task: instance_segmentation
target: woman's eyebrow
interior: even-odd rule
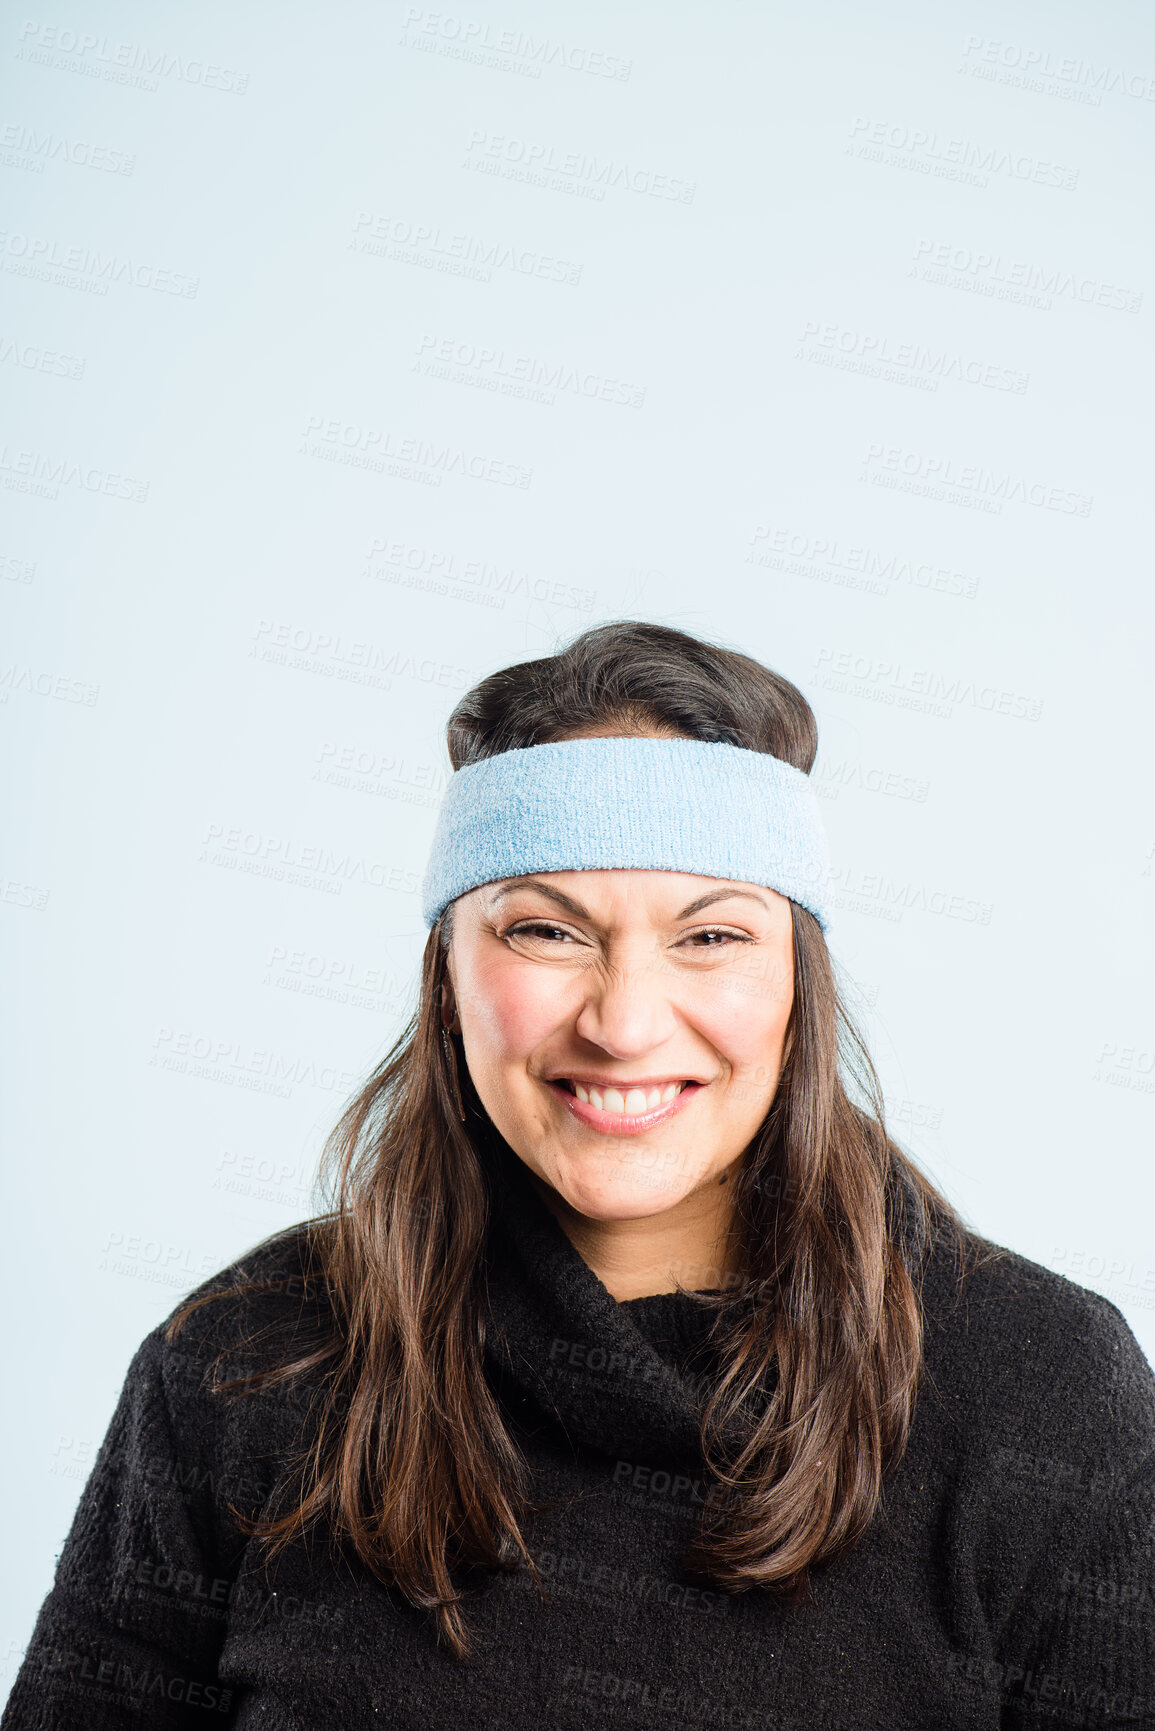
[[[536,890],[543,895],[575,916],[581,918],[590,918],[588,910],[572,897],[538,879],[530,878],[517,878],[509,880],[496,891],[491,905],[495,905],[504,896],[518,889]],[[733,888],[710,892],[693,901],[674,917],[681,920],[709,905],[733,897],[741,897],[754,900],[769,911],[769,907],[764,897],[752,891]]]

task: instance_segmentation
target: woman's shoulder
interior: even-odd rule
[[[923,1295],[928,1322],[939,1329],[993,1330],[1001,1335],[1014,1323],[1018,1332],[1029,1331],[1040,1349],[1060,1340],[1066,1350],[1083,1339],[1097,1352],[1109,1338],[1132,1332],[1119,1308],[1101,1294],[1003,1244],[964,1226],[960,1231],[942,1227],[934,1233],[926,1265]]]
[[[1155,1463],[1155,1374],[1123,1312],[1112,1301],[1018,1252],[964,1227],[961,1231],[940,1230],[934,1236],[924,1270],[922,1292],[927,1370],[936,1390],[972,1433],[976,1425],[1008,1440],[1019,1436],[1028,1448],[1061,1458],[1067,1453],[1089,1463],[1107,1458],[1125,1473]]]
[[[223,1379],[236,1378],[255,1390],[260,1373],[280,1364],[302,1360],[333,1339],[335,1319],[328,1293],[321,1254],[326,1221],[308,1218],[260,1239],[193,1289],[140,1342],[129,1375],[159,1378],[172,1403],[199,1402]]]
[[[333,1222],[331,1216],[314,1216],[299,1220],[262,1237],[190,1291],[174,1309],[174,1313],[195,1299],[223,1294],[233,1288],[262,1286],[268,1299],[273,1301],[320,1295],[324,1288],[324,1255]]]

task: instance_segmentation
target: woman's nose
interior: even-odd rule
[[[637,956],[592,972],[585,978],[585,997],[575,1023],[575,1031],[583,1038],[622,1059],[640,1055],[661,1045],[677,1029],[678,1019],[667,984],[651,956]]]

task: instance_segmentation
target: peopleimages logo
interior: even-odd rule
[[[1016,502],[1085,518],[1090,516],[1094,497],[1012,472],[988,469],[976,464],[959,463],[952,457],[914,452],[872,441],[865,454],[863,479],[874,484],[898,486],[900,490],[915,491],[954,503],[969,503],[998,514],[1004,502]]]
[[[78,703],[88,707],[95,707],[102,687],[72,677],[34,668],[27,664],[9,663],[0,667],[0,702],[6,702],[8,692],[22,691],[64,702]]]
[[[108,146],[49,132],[41,132],[21,123],[9,123],[0,128],[0,159],[12,166],[32,168],[36,172],[42,172],[47,161],[62,161],[73,165],[126,176],[133,175],[136,157]]]
[[[978,576],[840,540],[837,536],[817,535],[780,526],[758,525],[752,533],[744,562],[880,595],[888,595],[892,581],[930,592],[973,599],[977,592]]]
[[[914,341],[897,339],[883,333],[867,331],[812,319],[807,321],[801,333],[796,358],[827,364],[894,382],[910,382],[936,392],[940,381],[945,380],[1024,395],[1029,385],[1029,373],[961,354],[952,350],[929,347]]]
[[[64,246],[53,238],[0,229],[0,270],[106,295],[110,283],[126,283],[130,286],[187,298],[196,298],[200,280],[165,269],[145,261],[101,253],[82,246]]]
[[[834,799],[844,787],[852,787],[863,791],[925,804],[930,786],[929,781],[912,777],[895,770],[848,759],[832,760],[820,752],[811,775],[812,784],[819,797]]]
[[[858,117],[851,127],[849,152],[890,165],[914,168],[940,177],[964,179],[983,188],[989,184],[987,175],[1003,175],[1020,181],[1067,190],[1076,189],[1080,171],[1030,155],[978,144],[961,138],[943,137],[933,130]]]
[[[606,375],[564,362],[550,361],[498,347],[425,333],[420,339],[413,371],[518,398],[526,398],[552,407],[559,393],[613,404],[639,408],[644,405],[646,386]]]
[[[983,66],[1018,75],[1015,81],[1032,88],[1039,88],[1044,80],[1050,80],[1093,96],[1097,105],[1103,93],[1118,93],[1137,100],[1155,101],[1155,78],[1149,74],[1130,72],[1109,63],[1099,65],[1076,56],[1061,56],[1048,49],[973,35],[967,37],[963,52],[963,69],[972,72]]]
[[[8,363],[29,371],[76,380],[83,378],[87,363],[85,359],[20,341],[0,334],[0,363]]]
[[[127,1710],[136,1715],[147,1709],[154,1712],[157,1699],[207,1711],[228,1712],[233,1695],[233,1689],[173,1674],[169,1669],[150,1670],[148,1658],[142,1658],[135,1670],[133,1661],[116,1652],[104,1652],[97,1646],[92,1653],[79,1653],[73,1648],[46,1644],[32,1649],[27,1662],[46,1677],[56,1674],[65,1680],[64,1687],[75,1695],[84,1684],[84,1693],[95,1702],[105,1701],[119,1711]]]
[[[697,185],[633,164],[590,156],[580,151],[564,151],[551,144],[475,129],[469,136],[465,168],[572,191],[596,200],[603,200],[607,189],[620,189],[664,200],[693,203]]]
[[[814,678],[825,688],[904,708],[911,708],[949,719],[954,705],[961,704],[993,714],[1034,721],[1040,720],[1043,700],[956,674],[948,675],[933,669],[912,666],[859,651],[822,647],[815,660]]]
[[[544,36],[536,37],[515,29],[497,29],[489,22],[463,19],[451,13],[409,6],[403,19],[401,45],[442,53],[499,70],[515,71],[531,78],[540,78],[543,66],[550,66],[622,82],[629,80],[633,63],[618,56]]]
[[[60,486],[74,486],[84,491],[140,503],[148,502],[149,482],[70,459],[0,446],[0,485],[16,490],[54,499],[58,496]]]
[[[923,239],[916,243],[909,275],[923,281],[1049,310],[1054,296],[1090,306],[1138,314],[1143,300],[1143,292],[1070,270],[1019,260],[986,250]]]
[[[198,861],[243,873],[266,877],[339,895],[345,884],[351,882],[411,895],[418,892],[419,874],[412,869],[389,865],[351,852],[339,853],[327,845],[301,845],[293,838],[209,823]]]
[[[487,283],[495,270],[576,287],[580,282],[583,265],[503,240],[482,239],[467,233],[444,230],[437,224],[416,222],[390,215],[359,211],[354,222],[350,249],[394,262],[415,264]]]
[[[358,683],[378,685],[380,689],[391,690],[393,676],[406,677],[423,684],[465,690],[475,677],[470,669],[428,656],[419,657],[399,647],[350,638],[290,622],[260,619],[248,655],[261,660]]]
[[[374,472],[394,474],[437,487],[446,474],[525,490],[531,485],[533,470],[486,454],[467,451],[463,448],[335,418],[316,415],[309,417],[298,454]]]
[[[839,909],[896,923],[910,910],[985,926],[989,925],[994,909],[993,904],[941,887],[933,887],[917,881],[893,878],[883,871],[863,872],[855,866],[831,867],[829,891],[833,906]]]
[[[161,77],[226,93],[243,94],[247,88],[249,74],[207,61],[174,54],[61,25],[25,20],[20,32],[17,59],[155,91]]]
[[[470,558],[449,549],[409,542],[401,538],[375,537],[368,550],[364,577],[491,606],[500,611],[508,599],[519,599],[588,612],[597,602],[596,592],[556,578],[534,575],[511,565],[476,557]]]
[[[305,1085],[324,1091],[346,1094],[356,1087],[358,1076],[355,1071],[343,1071],[334,1066],[318,1065],[315,1059],[289,1056],[274,1050],[251,1048],[243,1042],[162,1026],[153,1040],[154,1056],[149,1061],[150,1066],[198,1075],[205,1079],[235,1083],[239,1075],[255,1075],[274,1083],[283,1098],[294,1085]]]

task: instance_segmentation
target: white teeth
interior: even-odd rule
[[[640,1088],[630,1088],[623,1094],[621,1090],[611,1087],[605,1089],[587,1088],[576,1080],[572,1085],[577,1098],[598,1110],[632,1116],[651,1111],[675,1098],[685,1084],[673,1082],[662,1087],[656,1085],[647,1090]]]

